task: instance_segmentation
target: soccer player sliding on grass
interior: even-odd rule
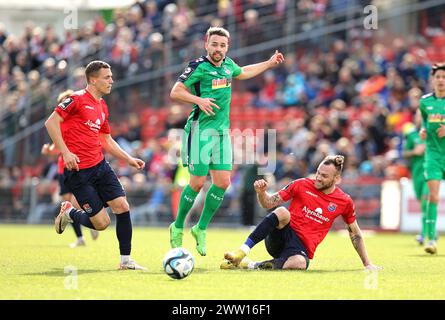
[[[277,208],[266,216],[249,236],[240,249],[223,254],[225,259],[221,265],[221,269],[233,269],[238,267],[252,269],[287,269],[306,270],[309,265],[309,260],[313,258],[316,249],[328,232],[335,218],[341,215],[347,226],[352,243],[366,269],[377,270],[381,268],[372,264],[368,256],[361,231],[356,221],[354,205],[352,199],[336,185],[340,182],[344,159],[343,155],[326,156],[319,166],[314,179],[306,178],[295,180],[278,192],[271,195],[266,191],[269,184],[264,180],[257,180],[254,185],[260,205],[267,209]],[[274,259],[261,262],[252,262],[247,256],[252,247],[261,241],[265,240],[266,249]],[[292,199],[289,210],[284,207],[276,207]]]

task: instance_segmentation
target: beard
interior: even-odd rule
[[[224,58],[223,54],[215,52],[216,53],[214,53],[210,55],[211,59],[215,62],[219,62],[220,61]]]
[[[330,188],[334,185],[335,181],[336,180],[333,180],[329,182],[323,184],[316,181],[315,184],[315,188],[320,191],[322,192]]]

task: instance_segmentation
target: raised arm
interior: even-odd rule
[[[271,68],[272,68],[281,63],[284,62],[284,57],[282,53],[278,52],[278,50],[276,50],[269,60],[265,61],[255,64],[248,65],[241,68],[242,72],[236,77],[236,79],[243,80],[249,79],[254,77],[258,75]]]
[[[357,220],[352,223],[347,225],[348,230],[350,238],[355,249],[360,257],[365,268],[371,270],[378,270],[382,268],[372,264],[368,256],[363,237],[361,230],[358,225]]]
[[[257,193],[257,197],[260,204],[263,208],[267,209],[271,209],[285,202],[286,201],[283,201],[278,193],[271,194],[266,191],[267,189],[268,184],[265,180],[261,179],[254,182],[254,186],[255,190]]]

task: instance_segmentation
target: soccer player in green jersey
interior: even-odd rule
[[[437,210],[439,199],[439,190],[441,180],[445,178],[445,82],[445,63],[433,64],[431,73],[434,92],[425,95],[421,97],[419,106],[422,117],[422,128],[420,132],[420,137],[426,141],[426,146],[424,166],[425,179],[427,180],[429,192],[427,215],[426,225],[427,229],[427,234],[429,242],[425,245],[425,252],[432,254],[437,253],[437,235],[436,230]]]
[[[407,159],[409,169],[411,173],[411,177],[416,198],[420,202],[422,215],[421,222],[421,234],[416,236],[416,240],[420,245],[424,245],[424,241],[427,237],[426,219],[427,221],[428,193],[428,189],[424,174],[424,165],[425,141],[422,140],[419,133],[421,122],[420,110],[419,109],[415,116],[415,124],[410,122],[406,123],[403,127],[403,132],[405,139],[403,154],[404,158]]]
[[[209,172],[213,183],[207,192],[202,213],[199,220],[198,224],[192,227],[191,232],[196,241],[196,249],[200,255],[206,256],[206,230],[213,216],[220,206],[223,200],[225,192],[231,182],[232,158],[232,150],[229,131],[230,125],[229,117],[230,109],[232,79],[247,80],[285,61],[283,54],[277,51],[266,61],[241,67],[236,64],[233,60],[226,56],[229,46],[230,33],[222,27],[211,27],[206,31],[205,48],[208,54],[190,62],[178,79],[170,93],[171,98],[177,101],[194,104],[185,126],[181,154],[184,165],[188,167],[190,174],[190,179],[189,183],[182,192],[176,219],[170,226],[170,243],[172,248],[182,246],[183,231],[185,219],[206,179]]]

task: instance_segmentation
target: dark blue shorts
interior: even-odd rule
[[[276,229],[266,237],[265,242],[266,248],[268,252],[272,257],[277,258],[281,258],[286,261],[290,257],[296,255],[302,255],[306,260],[306,270],[309,266],[309,261],[307,251],[303,243],[297,235],[290,226],[288,223],[284,228],[280,229]]]
[[[90,168],[74,171],[64,170],[65,182],[66,186],[71,190],[83,210],[91,217],[98,213],[103,207],[108,207],[107,202],[122,196],[125,196],[125,192],[115,173],[108,163],[105,159],[98,164]]]
[[[71,193],[71,190],[66,186],[64,181],[65,179],[65,178],[64,174],[58,174],[59,190],[60,188],[59,195],[61,196],[66,194]]]

